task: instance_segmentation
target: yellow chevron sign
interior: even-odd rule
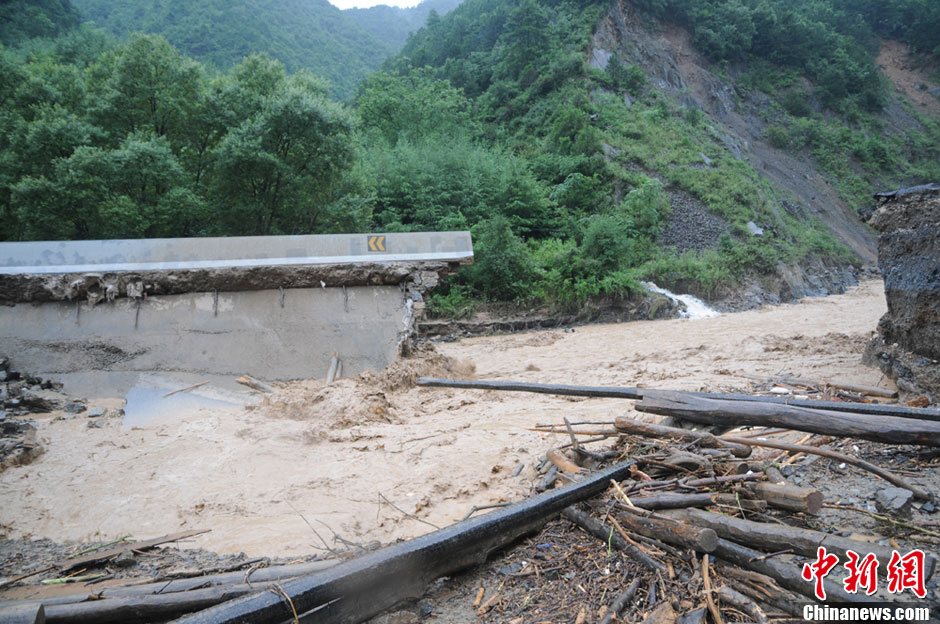
[[[385,246],[385,236],[383,235],[368,236],[368,247],[370,251],[377,252],[382,252],[386,251]]]

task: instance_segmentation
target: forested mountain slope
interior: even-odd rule
[[[626,1],[600,3],[468,0],[438,23],[428,26],[411,39],[389,70],[407,76],[424,66],[468,95],[483,133],[525,159],[538,182],[549,185],[550,210],[537,220],[552,227],[534,232],[515,214],[507,213],[513,234],[527,240],[524,248],[502,241],[514,254],[520,292],[535,287],[556,300],[584,291],[593,295],[620,292],[629,274],[715,296],[760,274],[765,285],[784,297],[838,286],[846,262],[863,263],[874,259],[873,238],[854,216],[875,190],[940,178],[940,126],[930,108],[915,106],[887,80],[875,61],[884,24],[842,2],[822,0]],[[936,19],[935,4],[913,0],[883,0],[876,3],[923,22]],[[883,33],[903,35],[921,50],[933,50],[940,41],[940,31],[904,30],[896,25]],[[936,60],[923,58],[934,81],[920,86],[928,93],[935,85]]]
[[[7,45],[26,39],[37,37],[55,37],[77,26],[80,20],[79,14],[69,0],[4,0],[0,5],[0,43]]]
[[[396,53],[405,43],[409,34],[416,31],[425,25],[432,10],[440,17],[460,4],[460,0],[425,0],[416,6],[412,7],[395,7],[387,5],[378,5],[366,8],[353,8],[344,10],[343,13],[362,28],[390,46]]]
[[[472,229],[476,256],[431,302],[439,312],[462,314],[482,300],[558,310],[587,310],[587,302],[616,303],[643,291],[640,280],[745,305],[822,292],[850,281],[852,268],[873,260],[873,238],[854,216],[875,190],[940,180],[940,126],[936,50],[940,32],[885,19],[892,14],[932,24],[936,5],[923,0],[866,0],[864,12],[841,0],[467,0],[444,16],[434,17],[360,86],[343,82],[353,101],[339,105],[320,78],[289,70],[266,54],[253,55],[223,71],[200,63],[155,34],[110,41],[100,31],[82,27],[55,38],[24,39],[0,50],[0,236],[6,240]],[[236,32],[231,4],[170,11],[171,0],[158,0],[147,7],[181,32],[209,28],[214,6],[225,38],[197,37],[191,43],[224,40]],[[352,76],[353,61],[340,62],[337,70]]]
[[[159,34],[187,55],[218,69],[226,70],[252,54],[263,52],[281,61],[289,71],[306,69],[330,80],[335,97],[349,99],[364,76],[375,69],[398,49],[367,32],[326,0],[201,0],[197,2],[182,0],[75,0],[75,4],[84,19],[122,39],[132,32]]]

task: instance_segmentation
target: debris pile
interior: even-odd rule
[[[877,365],[895,380],[899,388],[911,395],[925,394],[933,400],[940,399],[940,263],[940,184],[935,183],[875,195],[878,204],[866,221],[881,233],[878,244],[880,268],[884,277],[888,312],[879,321],[877,334],[866,351],[866,360]]]
[[[56,391],[61,388],[61,384],[12,369],[10,360],[4,356],[0,356],[0,424],[0,472],[12,466],[31,463],[45,451],[37,438],[37,428],[29,418],[29,414],[49,412],[69,408],[70,404]],[[77,409],[78,403],[72,409]]]

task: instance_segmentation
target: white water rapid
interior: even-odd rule
[[[685,310],[680,312],[680,318],[687,318],[694,319],[714,317],[721,313],[711,308],[701,300],[694,296],[689,294],[676,294],[666,289],[659,287],[654,283],[650,282],[641,282],[649,291],[658,293],[663,295],[678,303],[680,302],[685,305]]]

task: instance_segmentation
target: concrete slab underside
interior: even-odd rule
[[[396,358],[399,338],[406,329],[408,304],[400,286],[351,287],[284,289],[283,298],[279,289],[236,292],[178,294],[137,299],[124,298],[91,306],[86,302],[50,302],[9,306],[0,313],[0,344],[19,369],[46,376],[91,372],[171,372],[216,375],[250,375],[270,381],[326,376],[332,352],[340,354],[345,376],[383,368]]]

